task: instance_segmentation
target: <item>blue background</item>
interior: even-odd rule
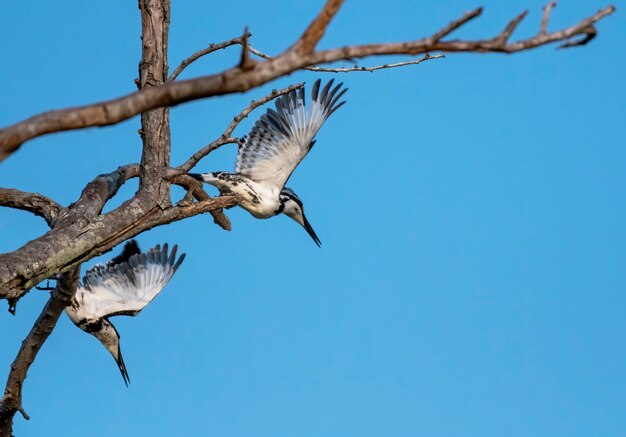
[[[455,55],[408,68],[341,75],[349,88],[347,105],[330,118],[317,137],[318,143],[290,180],[323,244],[321,251],[298,225],[284,216],[261,222],[242,210],[228,211],[234,230],[225,233],[206,215],[150,231],[137,238],[144,249],[163,241],[179,244],[189,257],[165,291],[137,318],[115,318],[132,384],[127,390],[111,357],[95,339],[76,329],[65,315],[31,368],[24,388],[24,407],[33,419],[16,418],[17,436],[174,436],[626,436],[625,268],[626,254],[625,58],[624,17],[620,12],[599,24],[599,37],[587,47],[563,51],[550,47],[515,55]],[[43,111],[110,99],[133,91],[140,51],[140,20],[136,2],[62,2],[3,2],[0,6],[0,43],[3,55],[0,77],[0,127]],[[0,186],[40,192],[68,205],[95,175],[140,159],[139,118],[112,127],[71,132],[35,139],[1,165]],[[249,24],[255,47],[274,55],[293,42],[323,2],[173,1],[170,35],[170,69],[194,51],[238,35]],[[476,0],[346,2],[320,46],[413,39],[429,34],[478,4]],[[320,74],[298,73],[247,93],[185,104],[172,110],[173,165],[221,134],[230,119],[253,99],[297,81],[313,82]],[[485,14],[453,36],[468,38],[493,36],[524,7],[531,12],[514,37],[531,36],[539,27],[541,0],[484,1]],[[17,317],[0,312],[0,368],[3,375],[47,298],[46,292],[33,291],[19,304]],[[0,251],[11,251],[47,230],[42,220],[19,211],[0,209]],[[554,11],[550,29],[570,25],[606,6],[604,0],[564,0]],[[219,71],[236,63],[240,51],[234,47],[197,62],[184,73],[185,78]],[[232,170],[236,148],[230,145],[202,160],[197,170]],[[133,195],[138,183],[133,180],[106,209]],[[244,135],[262,111],[258,110],[235,133]],[[370,65],[390,61],[378,58],[362,63]]]

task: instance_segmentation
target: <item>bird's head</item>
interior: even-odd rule
[[[295,192],[289,188],[282,188],[280,195],[280,200],[282,207],[282,212],[303,226],[307,232],[318,246],[321,247],[321,243],[307,219],[304,213],[302,202]]]
[[[126,386],[130,383],[130,379],[122,357],[120,346],[120,337],[115,327],[105,318],[98,321],[90,330],[88,325],[85,330],[95,336],[111,354],[115,360],[120,370]]]

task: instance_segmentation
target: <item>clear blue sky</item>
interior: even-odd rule
[[[206,215],[142,234],[138,239],[144,249],[163,241],[179,244],[189,257],[165,291],[137,318],[115,318],[132,383],[127,390],[111,357],[95,339],[79,331],[64,316],[28,374],[23,402],[32,419],[15,418],[17,436],[411,436],[626,436],[625,262],[626,244],[625,40],[622,11],[599,25],[599,38],[585,48],[560,52],[551,47],[516,55],[458,55],[403,69],[340,76],[349,86],[348,103],[324,125],[315,148],[290,179],[324,245],[319,250],[299,226],[285,217],[261,221],[240,210],[230,210],[233,232],[223,232]],[[133,91],[140,51],[137,2],[63,2],[4,2],[0,7],[0,38],[3,56],[0,87],[0,127],[40,112],[117,97]],[[0,166],[0,185],[40,192],[66,205],[76,199],[83,186],[96,175],[140,159],[139,121],[136,117],[117,126],[48,136],[31,142]],[[524,7],[532,11],[517,36],[529,35],[538,29],[542,1],[446,0],[431,2],[347,1],[321,46],[413,39],[430,33],[468,9],[484,4],[485,16],[457,34],[461,37],[491,36]],[[238,35],[248,24],[256,47],[274,54],[292,42],[323,2],[214,2],[173,0],[169,65],[206,46]],[[187,104],[172,110],[173,163],[178,163],[219,134],[235,113],[271,89],[299,81],[311,83],[321,75],[302,72],[249,93]],[[0,311],[0,372],[3,380],[19,345],[48,296],[35,290],[20,302],[16,318]],[[0,252],[11,251],[45,231],[44,222],[25,213],[0,209]],[[607,0],[564,0],[554,11],[552,28],[571,24],[605,6]],[[184,77],[212,73],[234,64],[239,52],[222,51],[188,69]],[[236,151],[229,146],[205,159],[198,170],[232,170]],[[123,190],[113,206],[134,193],[136,181]],[[239,127],[237,134],[244,135],[260,112]]]

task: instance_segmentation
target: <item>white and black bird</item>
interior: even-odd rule
[[[217,172],[190,175],[197,179],[217,187],[222,193],[235,193],[242,197],[241,206],[257,218],[265,219],[283,213],[302,225],[319,247],[320,241],[304,214],[302,202],[292,189],[284,186],[294,170],[311,149],[315,142],[314,137],[328,117],[346,102],[337,102],[347,90],[341,83],[333,87],[332,79],[320,90],[320,79],[313,84],[310,107],[305,106],[305,93],[302,87],[276,99],[276,110],[270,109],[256,122],[251,131],[243,140],[238,152],[235,173]]]
[[[116,329],[108,318],[119,315],[135,316],[150,303],[170,280],[185,258],[185,253],[176,259],[177,246],[175,245],[169,255],[167,242],[162,248],[159,244],[142,254],[135,240],[132,240],[125,245],[121,254],[104,265],[97,265],[87,271],[71,303],[66,309],[68,316],[77,327],[97,338],[115,359],[126,385],[130,382],[120,349],[120,337]]]

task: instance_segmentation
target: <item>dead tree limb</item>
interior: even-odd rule
[[[330,63],[340,60],[348,60],[381,55],[415,55],[440,52],[514,53],[565,40],[564,47],[586,44],[595,34],[594,24],[615,11],[615,6],[609,6],[576,24],[558,31],[545,33],[540,30],[534,37],[508,43],[507,27],[501,34],[491,38],[478,40],[443,40],[446,36],[481,14],[481,8],[472,11],[429,37],[406,42],[356,45],[315,52],[316,46],[343,1],[337,0],[328,0],[320,13],[311,23],[300,38],[287,50],[273,59],[257,63],[250,69],[235,67],[220,73],[185,81],[166,81],[164,74],[167,65],[165,56],[157,66],[150,66],[148,74],[140,79],[140,91],[112,100],[86,106],[52,111],[35,116],[3,129],[0,133],[0,162],[15,151],[26,141],[53,132],[114,124],[141,113],[207,97],[246,91],[293,72],[307,67]],[[158,134],[164,137],[170,135],[164,125]],[[154,53],[160,52],[163,56],[166,45],[160,44]],[[169,7],[165,10],[155,12],[169,17]],[[572,42],[571,38],[583,36],[581,40]],[[160,33],[166,35],[168,30],[164,26]],[[153,4],[145,0],[147,7]],[[158,112],[165,114],[165,109]]]
[[[0,437],[12,437],[12,425],[15,414],[19,411],[26,420],[30,419],[22,405],[22,388],[28,372],[42,346],[52,332],[65,307],[69,304],[75,293],[79,277],[80,265],[61,275],[56,287],[28,335],[24,340],[15,359],[12,364],[6,384],[3,396],[0,400]]]
[[[141,112],[141,128],[140,133],[143,145],[140,167],[140,184],[139,189],[144,202],[150,202],[165,207],[169,206],[170,201],[169,192],[169,185],[162,180],[162,169],[169,166],[171,143],[169,111],[168,106],[148,108]],[[138,85],[141,92],[159,88],[167,81],[168,67],[168,59],[167,55],[170,14],[170,0],[139,0],[139,7],[141,12],[142,32],[142,57],[139,69],[139,78]]]
[[[30,193],[21,191],[16,189],[4,188],[0,188],[0,206],[13,208],[30,212],[35,215],[42,217],[51,228],[65,208],[53,200],[47,197],[37,193]]]
[[[427,54],[422,57],[414,60],[370,66],[360,66],[356,64],[352,67],[325,67],[315,66],[305,67],[304,70],[317,72],[332,73],[368,72],[372,72],[383,69],[395,68],[419,64],[426,61],[436,59],[445,58],[444,54],[434,55]],[[249,51],[253,54],[264,59],[268,60],[272,59],[272,57],[252,47],[249,47]]]
[[[170,205],[168,177],[173,176],[169,164],[170,139],[168,110],[157,108],[201,97],[245,90],[301,68],[342,59],[360,58],[373,55],[405,54],[414,55],[433,51],[452,52],[457,51],[510,53],[540,46],[554,41],[566,41],[575,36],[588,35],[593,24],[615,10],[611,5],[577,24],[556,32],[545,32],[550,8],[545,9],[540,31],[534,37],[516,42],[508,41],[525,14],[519,14],[497,37],[475,41],[445,40],[450,34],[481,14],[482,9],[470,11],[429,37],[410,42],[360,45],[315,52],[315,47],[342,1],[329,0],[321,12],[307,28],[298,42],[277,57],[255,64],[251,71],[236,67],[219,74],[186,81],[167,82],[166,42],[169,19],[169,3],[165,0],[141,0],[143,49],[138,92],[124,98],[100,104],[48,113],[10,127],[0,132],[0,151],[19,145],[22,137],[34,138],[46,132],[112,123],[141,112],[143,152],[138,172],[141,179],[139,195],[105,216],[85,217],[88,209],[100,212],[104,203],[115,192],[98,185],[105,195],[96,194],[94,201],[78,202],[70,207],[60,229],[58,225],[48,233],[10,254],[0,255],[0,298],[17,299],[29,288],[50,275],[65,271],[77,264],[110,249],[116,244],[153,226],[164,225],[175,209]],[[181,174],[209,152],[230,140],[227,136],[201,149],[178,169],[173,169],[174,174]],[[222,202],[211,201],[215,208],[207,208],[226,230],[230,225],[219,209]],[[153,57],[162,58],[154,63],[150,61]],[[234,204],[235,200],[231,199],[226,204]]]
[[[208,47],[194,53],[187,58],[184,59],[181,63],[173,72],[168,79],[168,81],[172,81],[176,79],[183,71],[187,67],[192,63],[201,58],[218,50],[223,50],[228,47],[235,45],[244,45],[244,38],[251,36],[252,35],[246,32],[245,34],[241,36],[221,43],[216,44],[210,43]]]

